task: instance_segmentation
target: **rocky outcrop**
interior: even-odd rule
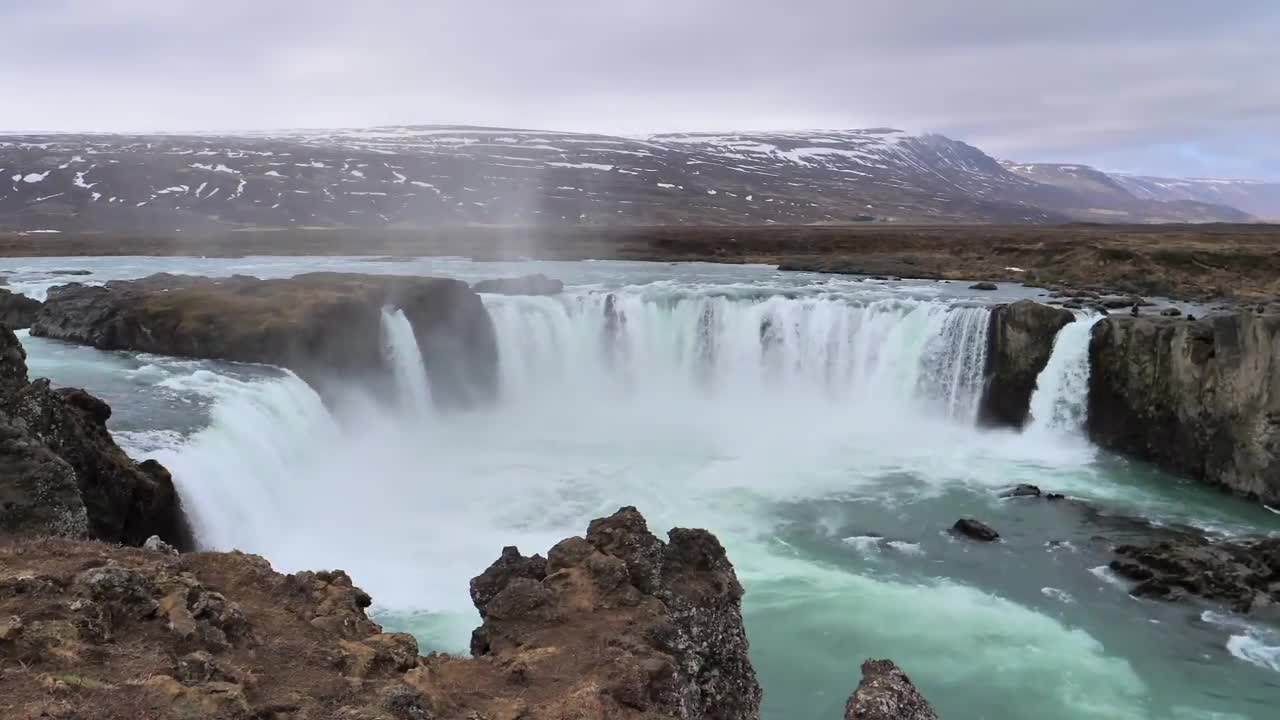
[[[467,405],[489,398],[496,390],[497,354],[493,324],[478,295],[461,281],[436,278],[328,273],[312,273],[288,279],[261,280],[243,276],[215,279],[160,274],[135,281],[113,281],[100,288],[75,284],[53,289],[32,326],[32,334],[87,344],[102,349],[125,349],[171,355],[267,363],[287,367],[321,388],[331,379],[386,375],[381,317],[384,306],[402,309],[412,325],[431,381],[433,398],[444,405]]]
[[[1236,612],[1246,613],[1262,609],[1280,619],[1280,537],[1250,542],[1212,542],[1202,537],[1188,535],[1144,546],[1126,545],[1116,548],[1117,558],[1109,565],[1115,573],[1138,583],[1132,590],[1133,595],[1173,600],[1190,595],[1227,604]]]
[[[472,289],[481,293],[492,293],[508,295],[549,295],[558,294],[563,291],[563,283],[559,280],[554,279],[542,274],[534,274],[522,277],[494,279],[479,281],[472,285]]]
[[[1280,505],[1280,316],[1240,313],[1193,321],[1160,317],[1110,317],[1098,323],[1092,331],[1087,429],[1091,439],[1099,445],[1152,462],[1168,470]]]
[[[952,528],[953,533],[975,540],[985,542],[992,542],[999,539],[1000,535],[996,530],[978,520],[970,518],[963,518],[955,522]]]
[[[862,666],[863,677],[856,691],[851,695],[846,706],[845,720],[937,720],[938,716],[902,670],[890,660],[867,660]]]
[[[111,411],[107,404],[80,389],[52,389],[47,380],[28,381],[23,348],[11,331],[0,326],[0,534],[12,536],[50,535],[75,538],[89,537],[110,542],[138,545],[154,534],[180,548],[191,548],[192,542],[169,471],[154,461],[135,463],[115,443],[106,427]]]
[[[467,716],[462,707],[495,718],[518,696],[520,712],[511,715],[532,718],[584,717],[749,719],[758,717],[761,692],[751,665],[741,615],[741,587],[720,543],[705,530],[674,529],[665,543],[648,531],[645,520],[634,508],[624,508],[613,516],[592,522],[585,537],[568,538],[551,549],[547,558],[522,556],[513,547],[472,583],[472,597],[484,620],[471,642],[475,659],[433,658],[407,680],[452,715]]]
[[[42,305],[40,301],[0,288],[0,324],[14,330],[29,328]]]
[[[1048,363],[1057,333],[1076,318],[1070,311],[1027,300],[995,307],[991,313],[986,364],[986,382],[979,409],[979,421],[987,425],[1018,428],[1023,427],[1029,418],[1030,402],[1040,373]]]
[[[0,717],[92,717],[107,720],[165,719],[418,720],[425,718],[573,718],[753,720],[759,716],[760,690],[749,662],[740,612],[741,588],[719,542],[704,530],[672,530],[666,543],[652,535],[637,511],[626,507],[614,516],[592,522],[586,536],[561,541],[546,558],[524,558],[513,547],[472,583],[472,594],[484,617],[473,659],[436,654],[421,658],[412,636],[384,632],[364,613],[372,601],[341,571],[279,575],[262,558],[238,553],[172,553],[46,538],[0,548]]]

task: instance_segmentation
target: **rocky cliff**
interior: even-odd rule
[[[988,425],[1021,428],[1028,421],[1031,398],[1035,390],[1038,376],[1048,362],[1057,332],[1076,318],[1070,311],[1027,300],[995,307],[991,313],[988,340],[986,383],[979,407],[979,421]]]
[[[5,289],[0,289],[0,324],[14,330],[28,328],[31,324],[42,305],[41,302]]]
[[[111,413],[109,406],[81,389],[52,389],[46,379],[28,382],[24,350],[12,331],[0,325],[0,537],[52,535],[73,538],[93,538],[115,543],[140,544],[153,534],[181,548],[193,545],[173,482],[167,470],[154,460],[136,464],[116,445],[105,425]]]
[[[544,559],[510,548],[470,586],[482,619],[470,658],[433,654],[421,657],[413,636],[385,632],[365,615],[372,601],[340,571],[279,575],[261,558],[234,552],[178,554],[59,539],[36,540],[0,546],[0,716],[7,718],[94,718],[98,720],[382,720],[475,719],[753,720],[759,717],[760,689],[749,661],[740,612],[742,590],[720,543],[707,531],[676,529],[665,542],[654,536],[634,508],[624,508],[613,516],[592,522],[585,536],[562,540]],[[881,661],[864,666],[865,680],[849,704],[850,718],[917,720],[935,717],[902,672]]]
[[[1175,473],[1190,476],[1272,504],[1280,502],[1280,316],[1239,313],[1194,321],[1151,317],[1111,317],[1094,327],[1090,348],[1091,372],[1087,426],[1090,439],[1102,446],[1155,463]]]
[[[312,273],[288,279],[261,280],[243,276],[215,279],[160,274],[134,281],[114,281],[101,288],[75,284],[53,289],[32,325],[32,334],[91,345],[100,349],[125,349],[171,355],[268,363],[288,368],[321,387],[330,379],[385,374],[381,318],[383,307],[401,308],[412,325],[432,383],[433,398],[446,405],[467,405],[487,398],[495,391],[497,367],[496,341],[492,323],[479,296],[461,281],[435,278],[326,273]]]

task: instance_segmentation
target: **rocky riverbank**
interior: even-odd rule
[[[704,530],[673,529],[665,542],[654,536],[634,508],[592,522],[584,536],[565,539],[542,558],[510,548],[470,585],[480,618],[470,658],[420,653],[413,636],[385,632],[365,614],[372,601],[341,571],[278,574],[260,557],[238,553],[175,553],[61,539],[30,540],[0,546],[0,711],[5,718],[288,720],[560,719],[755,720],[762,694],[751,665],[740,610],[742,589],[719,541]],[[845,717],[869,720],[924,720],[936,717],[902,671],[884,661],[865,664],[863,683],[850,699]]]
[[[241,276],[220,279],[160,274],[134,281],[112,281],[101,287],[72,284],[53,289],[32,323],[32,335],[66,340],[108,350],[122,349],[171,355],[274,364],[291,370],[321,389],[332,379],[345,384],[366,377],[386,377],[387,370],[381,317],[385,307],[403,310],[414,330],[437,402],[447,405],[468,405],[489,399],[496,390],[497,352],[492,322],[479,296],[462,282],[451,279],[332,273],[311,273],[287,279],[262,280]]]
[[[138,545],[154,534],[179,547],[187,548],[193,544],[170,473],[156,461],[134,462],[116,444],[106,427],[110,406],[81,389],[53,389],[47,380],[28,381],[24,350],[12,331],[0,324],[0,538],[48,535]]]

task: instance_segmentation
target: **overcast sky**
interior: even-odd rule
[[[876,127],[942,132],[1010,160],[1086,162],[1106,169],[1156,174],[1280,178],[1280,0],[217,0],[0,0],[6,62],[0,65],[0,127],[9,130],[214,130],[407,124],[461,123],[634,134],[662,131]]]

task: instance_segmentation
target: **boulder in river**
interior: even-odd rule
[[[1280,316],[1240,312],[1197,320],[1154,317],[1109,317],[1094,326],[1090,346],[1090,374],[1086,428],[1090,438],[1101,446],[1149,461],[1175,473],[1189,476],[1274,505],[1280,502]]]
[[[892,660],[866,660],[862,666],[862,681],[846,703],[845,720],[939,720],[937,715],[906,674]]]
[[[508,295],[552,295],[562,293],[564,284],[559,280],[548,277],[542,274],[533,274],[520,277],[482,280],[473,284],[472,289],[480,293],[488,293]]]
[[[51,289],[48,299],[32,325],[32,335],[68,340],[104,349],[123,349],[180,356],[267,363],[287,367],[314,384],[388,374],[382,336],[382,314],[385,307],[401,309],[413,328],[431,384],[433,400],[448,406],[467,405],[489,399],[497,390],[497,349],[493,324],[479,296],[461,281],[438,278],[330,273],[310,273],[287,279],[260,280],[252,277],[207,278],[159,274],[134,281],[113,281],[100,288],[74,284]]]
[[[1042,493],[1038,486],[1030,484],[1023,483],[1015,486],[1001,493],[1001,497],[1005,498],[1026,497],[1040,497]]]
[[[991,311],[986,364],[986,383],[979,407],[979,420],[986,425],[1020,428],[1028,422],[1031,398],[1035,390],[1038,376],[1048,362],[1057,333],[1076,318],[1070,311],[1027,300],[997,306]]]
[[[29,328],[42,305],[40,301],[0,288],[0,324],[14,330]]]
[[[1117,558],[1110,563],[1111,569],[1119,575],[1138,582],[1132,591],[1133,595],[1171,599],[1191,595],[1226,604],[1234,611],[1243,613],[1265,608],[1274,611],[1280,608],[1280,538],[1270,538],[1249,542],[1213,542],[1193,534],[1148,545],[1126,545],[1115,548]]]
[[[969,518],[962,518],[955,523],[952,528],[953,532],[978,541],[989,542],[999,539],[999,533],[989,526],[975,519]]]
[[[998,286],[995,283],[983,281],[970,285],[968,289],[982,291],[994,291],[998,290]]]

